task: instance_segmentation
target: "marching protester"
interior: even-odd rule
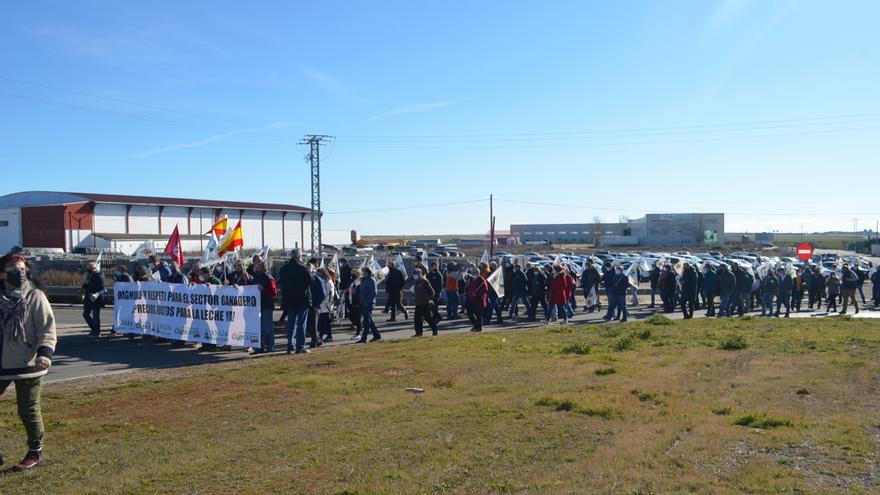
[[[553,268],[552,278],[549,283],[549,313],[546,314],[548,323],[555,321],[557,317],[562,319],[566,326],[569,322],[569,313],[566,306],[572,287],[571,277],[567,273],[560,265],[554,265]]]
[[[809,294],[808,309],[812,310],[815,303],[817,312],[821,310],[823,294],[824,294],[826,287],[826,280],[822,275],[818,266],[813,266],[810,272],[811,274],[808,287]]]
[[[311,303],[307,316],[306,327],[309,340],[308,348],[313,349],[321,346],[323,342],[318,334],[318,319],[321,306],[326,300],[323,283],[318,275],[317,267],[318,263],[317,259],[313,258],[308,261],[308,267],[311,279],[310,285]]]
[[[859,306],[856,297],[856,291],[860,289],[861,282],[857,273],[847,265],[844,265],[842,269],[841,291],[842,299],[842,308],[840,314],[846,314],[849,302],[851,301],[855,310],[855,314],[859,314]]]
[[[472,325],[471,332],[481,332],[483,324],[483,316],[488,303],[489,285],[486,278],[490,275],[488,263],[482,262],[478,265],[479,273],[472,277],[468,284],[467,293],[467,313]]]
[[[447,267],[447,272],[445,278],[445,288],[444,290],[446,299],[447,319],[452,320],[458,318],[459,296],[459,282],[461,279],[461,275],[455,265],[449,264]]]
[[[726,264],[720,265],[715,283],[715,291],[719,296],[720,299],[717,317],[730,317],[733,303],[732,298],[734,297],[736,286],[736,279],[734,274],[729,270]]]
[[[791,308],[791,303],[792,293],[794,286],[794,278],[786,272],[785,268],[779,267],[777,270],[779,283],[776,307],[775,317],[779,317],[781,306],[784,306],[786,310],[784,317],[788,319]]]
[[[745,315],[746,309],[750,304],[753,279],[751,275],[738,264],[735,261],[732,265],[732,271],[735,278],[735,291],[734,300],[739,318]],[[730,309],[732,314],[733,308]]]
[[[592,259],[590,259],[582,275],[582,280],[581,284],[584,292],[585,302],[585,311],[589,313],[596,311],[601,311],[602,308],[599,297],[599,289],[602,278]]]
[[[415,268],[413,277],[414,279],[414,288],[415,310],[414,319],[415,337],[419,337],[423,335],[423,322],[428,324],[432,331],[432,335],[436,336],[438,334],[437,323],[433,316],[431,308],[435,300],[435,293],[434,288],[430,282],[424,278],[421,268]]]
[[[402,292],[406,281],[403,274],[394,262],[388,262],[387,266],[389,270],[385,280],[385,284],[388,301],[384,312],[387,312],[390,307],[391,316],[388,321],[392,322],[396,321],[397,312],[400,310],[408,321],[409,315],[406,309],[402,304]]]
[[[484,325],[490,325],[493,313],[494,312],[497,317],[497,324],[503,324],[502,311],[503,311],[502,306],[507,298],[500,298],[494,287],[490,284],[488,284],[488,302],[484,310],[483,315]],[[498,268],[496,262],[489,262],[489,274],[494,273]],[[507,296],[508,292],[505,292],[505,296]]]
[[[800,312],[805,286],[806,285],[802,270],[799,266],[795,271],[795,275],[792,280],[791,310],[795,312]]]
[[[863,286],[867,278],[867,274],[865,270],[862,270],[857,262],[851,267],[852,271],[856,274],[858,279],[857,284],[857,290],[862,302],[863,306],[868,305],[864,295]]]
[[[169,270],[170,272],[166,281],[169,283],[178,284],[183,284],[187,283],[186,278],[181,271],[179,265],[176,261],[172,261],[169,265]]]
[[[608,310],[603,319],[607,321],[614,319],[618,319],[622,322],[626,322],[628,318],[628,312],[626,302],[626,295],[630,286],[629,277],[625,274],[622,266],[618,265],[613,271],[613,276],[611,280],[611,294],[612,298],[609,304]]]
[[[661,275],[661,271],[659,266],[656,263],[652,268],[649,274],[650,292],[651,298],[651,302],[648,308],[655,308],[655,297],[659,290],[659,282]]]
[[[165,261],[160,261],[156,255],[150,255],[149,258],[149,262],[148,267],[154,275],[158,273],[159,281],[164,282],[168,282],[168,279],[171,274],[170,269]]]
[[[671,265],[668,264],[663,267],[663,271],[658,282],[660,290],[661,301],[662,301],[665,313],[673,313],[675,309],[675,295],[677,287],[676,277]]]
[[[317,325],[319,340],[326,342],[333,342],[332,331],[332,317],[334,302],[336,299],[336,290],[332,275],[326,267],[321,267],[317,273],[319,282],[321,283],[323,299],[318,309],[318,316]]]
[[[136,279],[137,282],[148,282],[152,280],[152,275],[148,267],[142,265],[137,266]]]
[[[689,319],[693,318],[696,302],[697,304],[698,284],[697,272],[692,265],[688,263],[684,263],[681,279],[681,307],[684,319]]]
[[[827,305],[826,312],[831,312],[833,307],[833,311],[837,312],[837,299],[840,294],[841,288],[840,289],[841,284],[837,274],[832,272],[826,282],[827,294]]]
[[[358,295],[360,303],[362,319],[362,334],[357,343],[366,343],[368,334],[372,335],[370,342],[381,340],[381,336],[372,318],[372,313],[375,306],[377,293],[376,284],[372,271],[369,267],[363,267],[361,271],[361,280],[358,290]]]
[[[311,306],[311,285],[312,279],[308,269],[301,261],[301,252],[295,248],[291,253],[291,259],[280,269],[279,278],[282,294],[282,308],[288,312],[288,318],[286,322],[287,344],[287,355],[295,350],[296,354],[309,352],[305,346],[305,328],[308,311]]]
[[[528,321],[537,321],[537,308],[539,305],[542,307],[544,319],[549,321],[549,316],[547,304],[547,278],[543,271],[534,267],[530,267],[528,271],[532,274],[526,277],[528,282],[527,288],[529,297],[528,317]]]
[[[38,281],[33,277],[29,263],[18,254],[8,254],[0,258],[0,264],[3,289],[0,299],[0,352],[0,395],[14,382],[18,414],[26,430],[28,451],[22,461],[12,467],[12,471],[25,471],[33,468],[43,461],[44,425],[41,412],[41,396],[42,380],[51,366],[57,340],[54,313]]]
[[[135,281],[129,273],[128,268],[124,265],[118,265],[114,273],[116,282],[126,282],[131,283]]]
[[[705,270],[703,274],[703,292],[706,308],[707,310],[706,317],[715,317],[715,304],[717,273],[713,264],[707,263],[704,268]]]
[[[82,286],[83,300],[83,317],[90,329],[89,337],[99,337],[101,325],[100,312],[104,305],[104,295],[106,291],[103,276],[99,271],[95,262],[89,262],[86,267],[86,271],[85,280]]]
[[[528,281],[520,266],[517,262],[513,268],[512,285],[509,289],[505,285],[505,293],[508,289],[512,292],[509,313],[509,318],[513,319],[514,317],[519,316],[518,311],[518,305],[521,301],[527,309],[528,308],[527,295],[528,291],[527,289]]]
[[[769,269],[760,283],[761,289],[761,316],[773,317],[774,313],[774,299],[779,289],[779,282],[775,274],[771,271]]]
[[[347,290],[347,296],[349,303],[348,313],[351,326],[354,333],[353,339],[359,339],[361,331],[361,308],[358,291],[361,282],[360,275],[360,271],[355,268],[350,268],[351,281]]]
[[[432,261],[430,271],[427,275],[427,279],[431,285],[434,292],[433,304],[431,305],[432,313],[432,317],[435,323],[440,321],[441,319],[439,311],[440,300],[444,285],[444,278],[440,271],[437,263]]]
[[[873,299],[873,303],[875,307],[880,305],[880,269],[875,269],[871,275],[872,289]]]
[[[253,272],[252,283],[260,287],[261,329],[261,348],[254,351],[256,353],[271,352],[275,352],[275,342],[273,313],[274,309],[274,299],[278,292],[277,286],[276,282],[266,269],[265,261],[257,261],[253,263]],[[207,269],[202,268],[202,277],[206,276]]]

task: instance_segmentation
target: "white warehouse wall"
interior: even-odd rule
[[[158,230],[159,206],[153,206],[135,205],[131,207],[129,214],[129,233],[134,234],[145,234],[158,235]],[[120,232],[124,232],[123,228]]]
[[[271,248],[269,249],[279,250],[283,248],[282,235],[282,212],[274,211],[267,211],[264,219],[265,237],[265,244]]]
[[[13,246],[22,246],[21,221],[20,208],[14,207],[9,208],[0,208],[0,253],[7,253]]]
[[[95,205],[93,220],[94,231],[98,233],[125,233],[125,225],[126,205],[112,204],[105,204],[101,203]]]
[[[161,233],[164,235],[170,235],[173,231],[175,226],[179,226],[179,230],[181,234],[188,234],[187,218],[188,212],[188,208],[184,207],[175,207],[167,206],[162,210],[161,227]]]
[[[262,212],[257,210],[244,210],[242,217],[243,249],[261,248],[263,244],[262,241]]]

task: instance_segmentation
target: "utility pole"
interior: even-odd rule
[[[311,171],[311,234],[312,254],[317,255],[321,254],[322,239],[321,216],[322,218],[320,195],[320,148],[322,143],[334,139],[334,136],[324,135],[317,135],[312,134],[305,135],[299,144],[304,145],[309,145],[309,151],[305,158],[310,165]]]
[[[495,219],[493,211],[493,196],[494,195],[490,194],[490,245],[489,250],[490,258],[494,256],[495,232]]]

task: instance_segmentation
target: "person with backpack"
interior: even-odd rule
[[[488,303],[488,295],[489,291],[487,279],[490,274],[488,264],[482,261],[479,265],[479,273],[472,277],[468,285],[466,295],[468,304],[467,307],[467,313],[472,325],[471,332],[481,332],[483,324],[483,315]]]
[[[275,351],[273,310],[274,312],[274,299],[278,292],[277,286],[276,282],[266,269],[265,262],[261,261],[256,261],[253,265],[253,271],[252,284],[259,286],[260,294],[261,322],[261,337],[260,348],[254,351],[254,353],[274,352]]]

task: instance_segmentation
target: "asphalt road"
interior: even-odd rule
[[[64,305],[54,305],[58,330],[58,344],[54,360],[46,381],[57,381],[136,370],[163,368],[195,365],[223,361],[255,358],[242,349],[230,351],[203,351],[196,346],[172,347],[170,343],[159,343],[138,337],[130,339],[126,336],[107,337],[112,319],[112,306],[102,310],[102,337],[94,338],[87,336],[88,330],[83,321],[80,306]],[[404,320],[399,314],[397,322],[387,322],[389,316],[377,311],[374,316],[384,340],[410,338],[414,333],[412,320]],[[484,326],[484,332],[503,330],[523,330],[547,325],[542,322],[528,322],[523,319],[517,319],[498,324]],[[335,341],[325,346],[354,345],[347,321],[333,326]],[[452,333],[461,333],[469,331],[470,325],[466,318],[443,322],[439,324],[440,336]],[[604,313],[585,313],[580,309],[571,322],[575,324],[607,324],[600,319]],[[658,313],[659,309],[649,309],[644,305],[630,309],[630,319],[642,319]],[[276,327],[276,347],[284,349],[286,341],[283,327]],[[869,310],[860,312],[859,317],[880,317],[880,311]],[[791,315],[797,317],[822,317],[824,313],[802,313]],[[683,316],[678,312],[667,316],[678,320]],[[705,310],[695,312],[697,317],[703,317]],[[643,303],[650,299],[640,296]],[[425,328],[426,335],[430,335],[430,329]],[[276,310],[276,318],[281,312]]]

